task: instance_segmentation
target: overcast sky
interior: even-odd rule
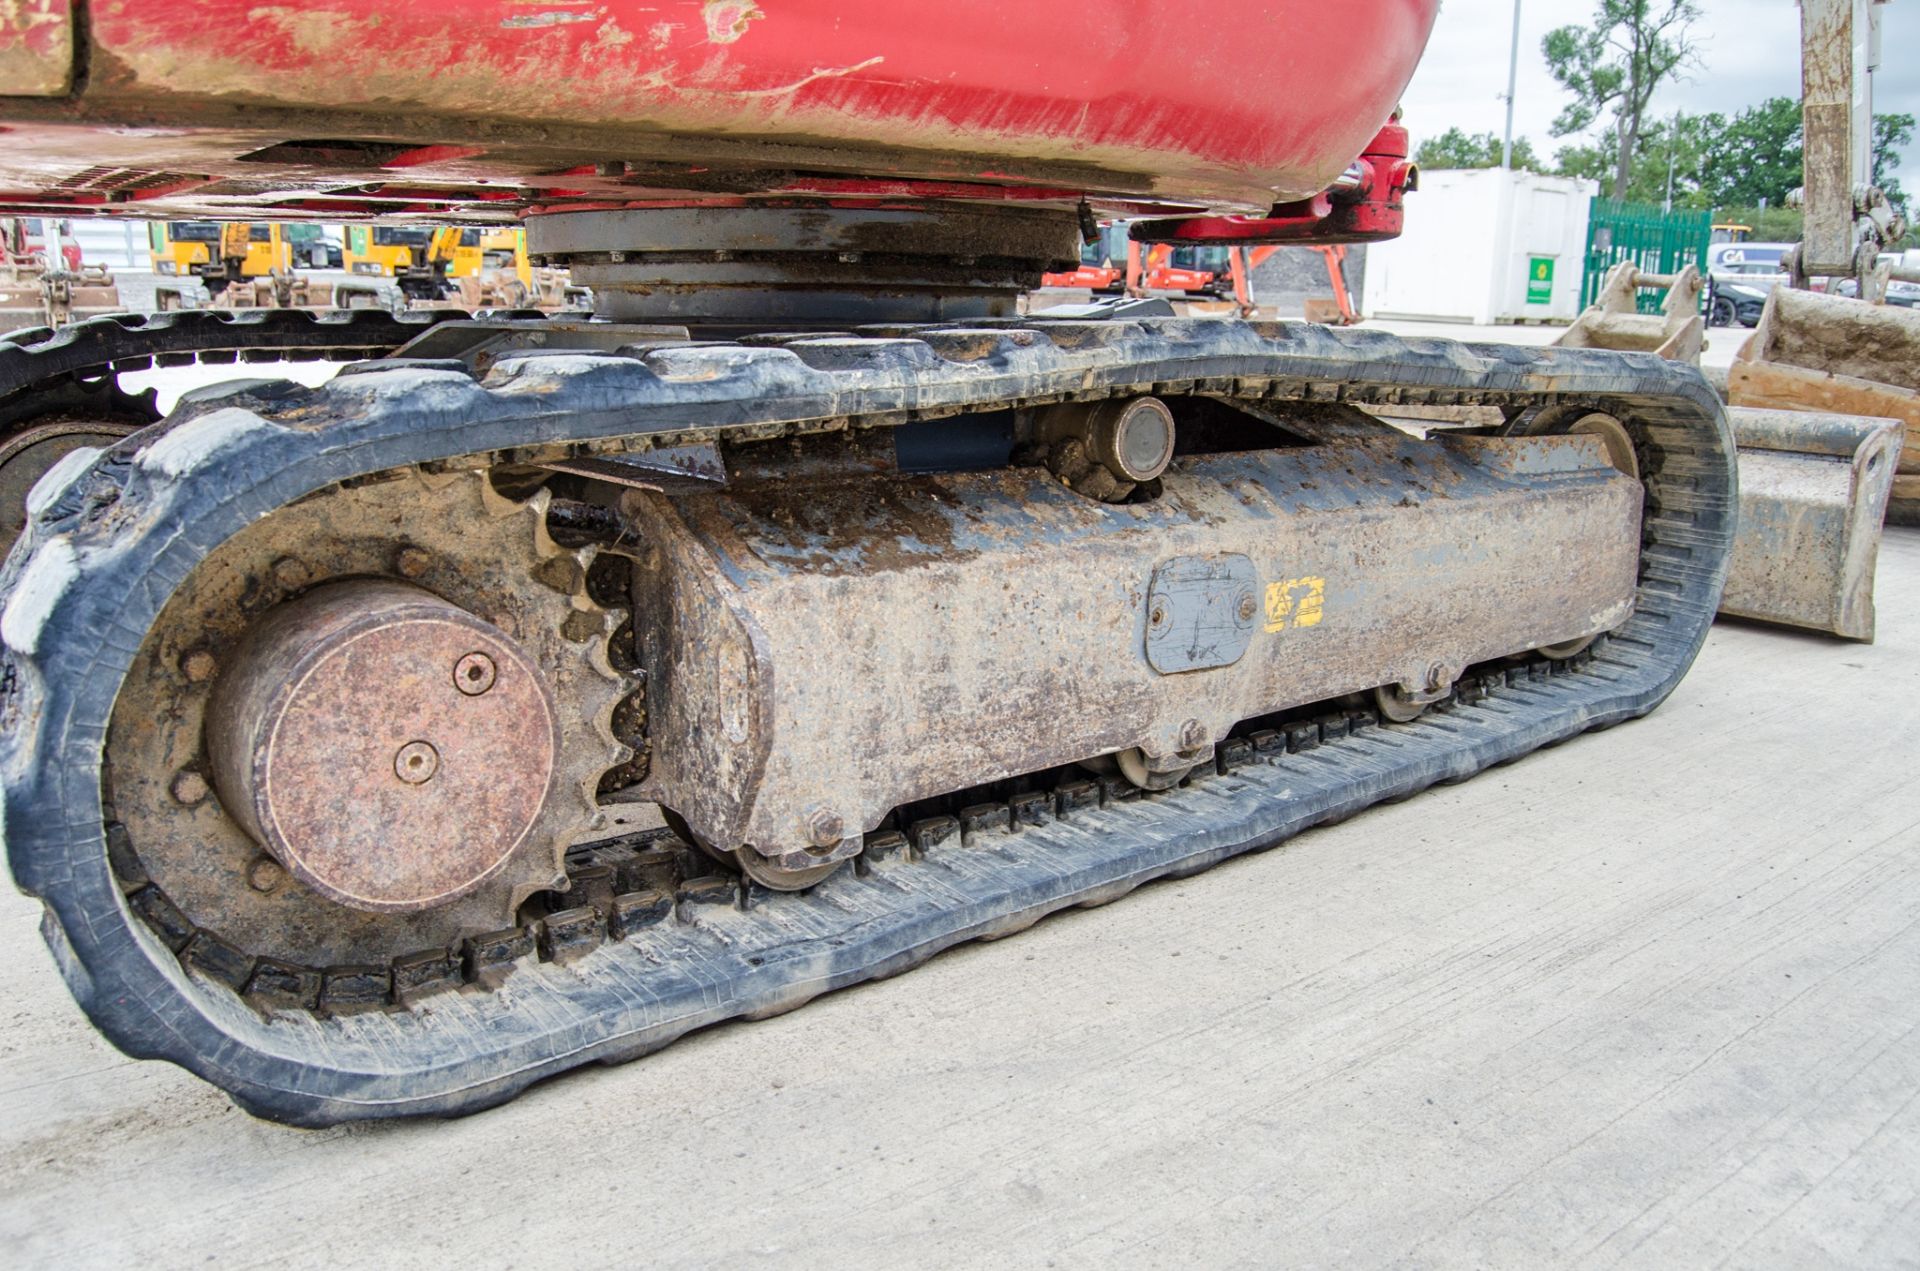
[[[1717,110],[1729,115],[1771,96],[1799,97],[1799,10],[1794,0],[1697,0],[1703,15],[1692,30],[1700,47],[1700,65],[1686,72],[1688,79],[1663,85],[1651,107],[1657,115],[1678,109],[1693,113]],[[1445,0],[1425,58],[1402,100],[1415,142],[1457,125],[1471,133],[1503,130],[1505,85],[1514,0]],[[1549,159],[1562,142],[1550,136],[1549,124],[1570,98],[1549,76],[1540,46],[1545,33],[1558,26],[1588,21],[1597,5],[1591,0],[1523,0],[1514,133],[1531,138],[1537,154]],[[1920,0],[1895,0],[1882,8],[1883,58],[1875,80],[1875,112],[1902,111],[1920,116]],[[1905,147],[1898,172],[1909,195],[1920,190],[1920,142]]]

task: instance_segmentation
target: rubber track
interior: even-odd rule
[[[0,401],[61,375],[92,376],[109,370],[126,371],[194,363],[271,362],[291,358],[346,361],[383,355],[443,321],[469,319],[465,312],[450,310],[423,311],[397,316],[382,310],[260,310],[187,310],[153,314],[112,314],[57,328],[26,328],[0,334]]]
[[[17,885],[45,903],[44,933],[78,1002],[127,1054],[172,1060],[224,1088],[249,1112],[297,1124],[477,1111],[574,1065],[632,1059],[710,1022],[778,1013],[832,988],[897,972],[961,941],[1009,933],[1061,907],[1109,899],[1155,878],[1188,874],[1320,824],[1652,710],[1677,684],[1698,650],[1718,603],[1736,508],[1731,443],[1721,406],[1697,371],[1645,355],[1464,345],[1297,324],[1170,320],[923,330],[907,336],[652,348],[632,357],[556,353],[502,360],[480,382],[455,369],[404,364],[356,369],[315,390],[286,385],[190,395],[176,412],[48,491],[0,580],[0,767],[6,844]],[[335,482],[380,470],[526,446],[689,431],[770,433],[843,420],[892,422],[1020,401],[1143,390],[1377,402],[1593,405],[1624,419],[1639,440],[1647,499],[1637,612],[1577,674],[1481,677],[1447,709],[1410,726],[1375,727],[1299,752],[1230,745],[1230,769],[1159,796],[976,818],[973,831],[840,874],[807,894],[776,896],[708,882],[687,884],[667,917],[567,959],[543,931],[497,987],[433,994],[413,1009],[338,1015],[256,1011],[228,987],[190,969],[150,923],[135,918],[107,857],[100,751],[115,696],[145,633],[176,586],[219,542],[272,509]]]

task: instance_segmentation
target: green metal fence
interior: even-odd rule
[[[1593,303],[1609,269],[1622,261],[1633,260],[1644,273],[1671,274],[1691,262],[1705,275],[1712,216],[1710,211],[1664,211],[1657,205],[1628,203],[1595,197],[1591,203],[1582,288],[1582,308]],[[1642,312],[1656,312],[1662,297],[1658,291],[1641,291],[1637,300]]]

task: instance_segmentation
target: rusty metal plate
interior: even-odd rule
[[[1258,575],[1252,559],[1238,553],[1214,557],[1179,557],[1163,563],[1155,570],[1149,591],[1144,651],[1149,664],[1163,675],[1232,665],[1244,655],[1256,630]]]
[[[691,443],[685,445],[657,447],[650,450],[550,460],[540,465],[549,470],[580,475],[629,487],[675,493],[726,485],[728,475],[716,448],[710,443]]]
[[[1909,475],[1920,473],[1920,316],[1894,306],[1868,304],[1851,298],[1780,288],[1770,296],[1758,327],[1743,345],[1728,373],[1728,402],[1733,405],[1901,419],[1907,432],[1899,471]]]
[[[1847,416],[1891,418],[1902,421],[1906,436],[1899,469],[1907,474],[1920,473],[1920,391],[1777,363],[1735,363],[1729,371],[1729,405]]]
[[[0,91],[7,96],[63,96],[70,89],[74,59],[74,33],[70,0],[15,0],[0,7]]]

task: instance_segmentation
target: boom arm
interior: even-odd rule
[[[460,246],[463,229],[457,226],[443,226],[434,230],[426,257],[426,263],[435,267],[442,267],[452,262],[456,249]]]
[[[1903,236],[1907,224],[1872,181],[1873,75],[1880,57],[1880,7],[1889,0],[1802,0],[1804,228],[1802,242],[1785,260],[1794,287],[1805,288],[1813,276],[1859,278],[1861,297],[1876,302],[1884,297],[1889,271],[1875,262],[1884,245]]]

